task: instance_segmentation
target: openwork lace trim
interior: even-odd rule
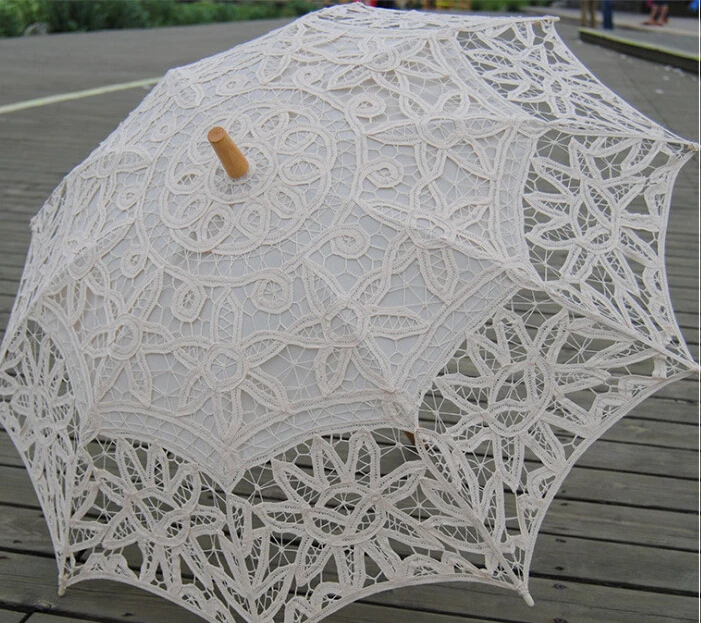
[[[60,349],[34,320],[12,342],[13,351],[0,374],[0,417],[26,462],[50,526],[60,566],[62,587],[90,578],[114,578],[167,596],[212,621],[271,621],[283,612],[285,621],[314,621],[360,596],[388,588],[432,581],[467,580],[511,587],[527,596],[528,567],[538,529],[548,505],[577,457],[599,436],[648,394],[689,373],[670,358],[662,361],[652,349],[622,342],[604,327],[538,300],[538,294],[525,290],[467,341],[438,377],[423,402],[414,439],[396,428],[365,429],[325,436],[318,435],[240,473],[226,486],[210,476],[198,465],[170,451],[166,444],[113,435],[107,439],[86,425],[76,409],[75,394]]]

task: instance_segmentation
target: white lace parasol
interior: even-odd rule
[[[31,250],[1,353],[0,418],[29,467],[51,531],[59,563],[61,589],[86,578],[114,578],[160,594],[215,622],[311,622],[370,592],[419,583],[464,580],[512,587],[532,603],[527,589],[529,564],[542,516],[574,461],[603,432],[650,393],[697,370],[679,332],[669,299],[663,262],[666,219],[674,176],[697,147],[664,130],[605,89],[565,48],[549,19],[474,18],[374,10],[356,5],[318,11],[246,45],[170,72],[116,131],[67,177],[34,219]],[[206,136],[214,126],[224,127],[248,161],[248,172],[234,180],[226,174]]]

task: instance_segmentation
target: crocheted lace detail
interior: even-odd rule
[[[688,144],[637,113],[596,81],[565,48],[548,20],[476,19],[371,10],[355,6],[319,11],[249,44],[170,73],[114,133],[62,183],[33,221],[34,237],[2,351],[0,417],[30,469],[59,557],[62,585],[93,577],[112,577],[161,593],[213,621],[231,622],[237,613],[247,621],[312,621],[369,592],[421,582],[461,579],[505,585],[527,595],[529,561],[544,511],[576,458],[607,428],[657,388],[697,370],[674,320],[664,272],[664,232],[673,179],[690,153]],[[241,181],[227,178],[206,141],[207,129],[224,125],[246,156],[251,170]]]

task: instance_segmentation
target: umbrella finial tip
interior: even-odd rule
[[[215,126],[209,131],[207,136],[208,140],[212,143],[218,142],[228,135],[226,131],[223,127],[219,126]]]
[[[248,162],[224,128],[220,126],[214,126],[208,133],[207,138],[214,149],[223,167],[229,176],[235,179],[242,177],[248,172],[249,166]]]

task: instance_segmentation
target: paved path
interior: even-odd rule
[[[665,26],[649,26],[642,24],[647,18],[647,14],[614,11],[614,34],[648,45],[656,45],[684,52],[698,54],[699,36],[699,20],[690,13],[688,17],[671,17]],[[579,24],[580,18],[580,10],[557,7],[526,7],[523,12],[532,13],[545,13],[557,16],[562,20],[572,24]],[[601,28],[601,14],[598,13],[598,27]]]
[[[528,609],[517,596],[479,586],[445,585],[389,591],[348,607],[327,620],[334,622],[379,623],[404,618],[416,623],[482,623],[497,621],[519,623],[672,623],[697,620],[697,385],[692,381],[679,383],[644,404],[615,427],[587,453],[568,478],[544,523],[533,563],[532,593],[537,606]],[[5,433],[0,430],[0,623],[64,623],[91,622],[192,623],[196,617],[162,599],[112,582],[88,582],[70,588],[64,598],[56,597],[56,568],[47,531],[26,471]],[[0,115],[0,329],[4,328],[20,276],[29,239],[28,221],[61,178],[90,152],[145,95],[145,89],[136,88]],[[236,44],[284,22],[257,22],[146,31],[128,31],[0,41],[0,105],[161,75],[169,66],[186,63]],[[698,140],[698,83],[693,76],[578,42],[576,26],[562,22],[559,31],[580,58],[605,83],[639,109],[685,138]],[[688,342],[698,358],[698,160],[681,172],[673,199],[667,256],[673,301]]]

